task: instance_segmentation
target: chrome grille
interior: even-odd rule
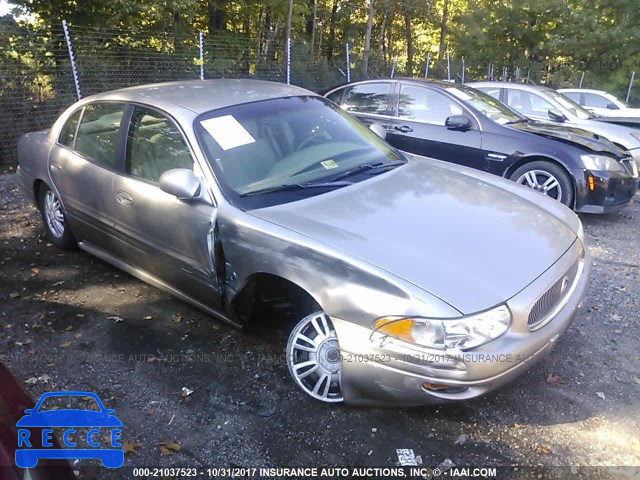
[[[530,311],[527,324],[530,329],[537,327],[554,311],[570,291],[575,281],[579,266],[579,260],[557,282],[538,299]]]

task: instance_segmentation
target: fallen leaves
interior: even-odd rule
[[[51,377],[47,374],[46,373],[42,375],[37,377],[31,377],[24,381],[28,385],[35,385],[39,383],[46,384],[51,380]]]
[[[170,322],[172,324],[180,324],[183,318],[180,314],[174,314]]]
[[[60,345],[61,348],[66,348],[70,346],[72,342],[68,341],[66,342],[65,342],[61,344]]]
[[[167,440],[162,442],[158,443],[158,447],[162,456],[169,456],[175,453],[180,451],[180,445],[176,442]]]
[[[567,383],[562,379],[561,375],[556,375],[551,372],[547,375],[546,381],[547,383],[553,385],[562,385]]]
[[[548,455],[552,453],[551,449],[545,446],[539,446],[538,449],[539,452],[543,454]]]
[[[122,449],[125,455],[126,454],[132,454],[136,452],[140,447],[141,445],[138,443],[134,441],[127,440],[122,443]]]

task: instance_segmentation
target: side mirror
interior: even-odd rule
[[[369,127],[371,131],[372,131],[381,138],[385,140],[387,135],[387,131],[386,129],[382,124],[378,123],[372,123]]]
[[[554,108],[550,108],[548,111],[548,115],[550,119],[555,120],[553,121],[563,122],[567,120],[567,117],[560,111]]]
[[[448,117],[445,121],[445,125],[448,129],[465,131],[470,129],[472,125],[471,120],[467,116],[463,115],[453,115]]]
[[[619,107],[613,103],[608,103],[606,107],[607,109],[612,110],[619,110]]]
[[[182,200],[190,200],[196,198],[199,194],[202,186],[200,180],[195,176],[193,171],[189,169],[179,168],[165,171],[161,176],[159,180],[159,185],[161,190]]]

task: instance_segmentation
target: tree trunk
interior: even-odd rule
[[[327,50],[327,59],[330,60],[332,59],[334,47],[335,39],[335,26],[338,7],[338,0],[333,0],[333,3],[330,17],[329,36],[327,44],[328,45]]]
[[[377,49],[377,54],[378,58],[382,58],[386,50],[385,46],[386,26],[388,18],[389,8],[388,1],[385,1],[383,8],[384,12],[383,19],[380,29],[379,33]]]
[[[210,0],[207,7],[207,22],[209,34],[213,34],[219,30],[226,30],[226,13],[218,4],[211,0]]]
[[[289,46],[291,39],[291,26],[292,22],[293,6],[294,0],[289,0],[288,5],[288,12],[286,22],[285,43],[284,48],[285,56],[284,54],[285,62],[285,67],[290,64],[291,59],[290,56],[290,50]]]
[[[439,52],[438,56],[440,61],[444,58],[446,47],[447,26],[448,20],[448,12],[449,0],[444,0],[442,20],[441,20]]]
[[[405,2],[404,7],[404,11],[405,29],[407,48],[407,57],[406,74],[411,77],[413,73],[413,41],[412,34],[411,19]]]
[[[368,67],[370,51],[371,37],[373,24],[373,20],[375,13],[375,0],[370,0],[370,5],[367,24],[365,35],[365,40],[362,73],[364,79],[368,78]]]

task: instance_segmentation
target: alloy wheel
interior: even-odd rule
[[[563,193],[561,185],[557,178],[548,171],[534,169],[536,170],[529,170],[517,178],[516,182],[529,187],[542,194],[550,197],[561,202]]]
[[[65,227],[64,217],[61,204],[59,200],[53,191],[49,190],[45,193],[44,204],[44,212],[47,225],[52,235],[56,238],[60,239],[64,235]]]
[[[306,317],[296,325],[290,335],[287,347],[287,361],[290,372],[296,383],[309,395],[318,400],[331,403],[343,401],[341,385],[342,360],[338,338],[329,317],[323,312],[317,312]]]

